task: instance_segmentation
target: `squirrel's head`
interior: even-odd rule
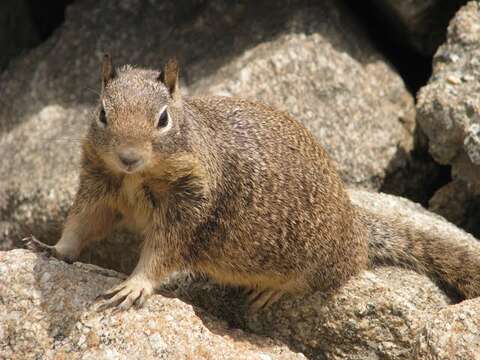
[[[163,71],[136,69],[130,66],[125,66],[117,70],[113,67],[111,57],[107,54],[103,57],[102,70],[102,91],[99,104],[95,114],[95,119],[90,129],[91,135],[89,139],[108,167],[115,172],[128,173],[133,173],[145,170],[155,166],[162,158],[175,151],[176,145],[181,142],[180,135],[183,118],[183,111],[182,102],[178,85],[178,66],[176,61],[172,59],[167,62]]]

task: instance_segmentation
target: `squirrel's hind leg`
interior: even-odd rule
[[[275,289],[268,289],[266,290],[255,290],[250,293],[247,298],[247,302],[249,309],[249,313],[254,313],[262,309],[270,306],[274,303],[281,299],[285,293],[281,290]]]

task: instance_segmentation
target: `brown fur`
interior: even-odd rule
[[[97,113],[83,146],[84,157],[79,189],[60,241],[55,247],[54,254],[61,258],[74,260],[88,241],[107,236],[118,213],[131,226],[143,234],[145,239],[139,263],[130,278],[120,286],[107,293],[105,307],[119,305],[121,309],[143,302],[171,271],[189,270],[207,274],[221,283],[245,286],[256,290],[251,299],[259,306],[277,299],[285,292],[295,293],[315,289],[331,291],[378,258],[406,258],[416,270],[431,265],[419,260],[425,250],[435,253],[438,245],[391,221],[379,221],[353,208],[339,176],[330,158],[305,127],[286,114],[263,104],[240,99],[216,97],[183,99],[179,94],[177,64],[169,62],[163,72],[125,67],[115,71],[108,56],[103,63],[101,99]],[[125,151],[143,164],[138,170],[128,173],[119,162],[120,151]],[[166,104],[170,118],[169,131],[155,128],[159,112]],[[446,278],[470,295],[479,292],[467,290],[445,265]],[[385,254],[380,254],[378,244],[387,242],[391,248]],[[413,244],[408,249],[399,241],[388,241],[391,236]],[[449,258],[431,260],[439,268]],[[368,253],[369,235],[372,240],[370,258]],[[103,110],[107,124],[100,122]],[[400,255],[400,247],[407,252]]]
[[[438,229],[436,233],[432,228],[426,231],[407,218],[394,217],[376,213],[370,213],[358,208],[357,212],[363,224],[369,231],[369,261],[371,265],[394,265],[412,269],[418,272],[427,274],[440,283],[464,298],[471,298],[480,296],[480,244],[476,241],[468,241],[456,238]]]

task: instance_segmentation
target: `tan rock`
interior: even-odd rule
[[[478,235],[480,230],[476,225],[479,211],[480,179],[480,101],[478,96],[480,88],[480,4],[476,1],[471,1],[458,12],[448,27],[447,40],[437,51],[433,60],[433,73],[429,83],[418,93],[417,116],[418,122],[429,139],[429,151],[438,163],[451,165],[452,175],[455,183],[441,189],[431,202],[432,209]],[[465,204],[462,215],[456,204]],[[454,208],[450,208],[453,202]]]
[[[401,359],[410,360],[412,348],[415,343],[415,336],[422,327],[425,318],[445,307],[450,301],[429,279],[410,271],[391,268],[380,268],[373,271],[365,272],[351,280],[339,291],[329,299],[325,299],[318,293],[301,299],[287,300],[248,321],[248,327],[258,333],[281,339],[287,343],[292,343],[305,354],[316,356],[323,353],[326,359]]]
[[[0,253],[0,359],[149,359],[256,359],[260,360],[275,359],[305,359],[304,355],[290,351],[288,347],[268,338],[228,329],[224,323],[213,318],[204,312],[178,300],[157,295],[150,299],[145,308],[118,314],[95,312],[91,306],[96,296],[120,281],[119,274],[90,265],[79,264],[70,265],[53,259],[49,260],[25,250],[14,250]]]
[[[428,320],[418,339],[415,347],[414,358],[420,360],[476,360],[480,359],[480,318],[478,315],[480,312],[480,300],[479,298],[462,302],[462,303],[445,308]]]

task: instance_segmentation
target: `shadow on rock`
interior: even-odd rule
[[[223,336],[228,335],[236,341],[247,341],[256,346],[262,346],[263,338],[267,337],[284,344],[294,352],[299,352],[311,359],[326,359],[321,349],[312,349],[300,342],[296,342],[284,336],[280,336],[266,326],[261,326],[265,315],[263,311],[253,314],[249,314],[246,300],[246,295],[243,288],[232,287],[219,285],[207,279],[197,276],[188,276],[181,279],[177,278],[169,284],[161,294],[168,297],[176,297],[189,304],[193,305],[195,313],[209,330],[216,334]],[[285,308],[290,308],[294,312],[295,302],[292,298],[286,296],[278,304]],[[274,304],[272,308],[273,313],[277,313],[279,321],[284,317],[283,326],[287,327],[289,319],[282,314]],[[216,321],[212,323],[212,318],[221,320],[226,325],[219,327]],[[259,337],[252,337],[250,333],[256,333]],[[241,329],[241,332],[235,332],[234,329]]]
[[[420,128],[416,126],[414,133],[415,144],[413,150],[408,153],[402,148],[398,148],[397,151],[390,161],[386,169],[386,176],[383,181],[380,191],[385,193],[404,197],[419,203],[427,209],[429,201],[436,191],[451,180],[450,171],[450,167],[438,164],[434,160],[428,152],[428,141]]]

